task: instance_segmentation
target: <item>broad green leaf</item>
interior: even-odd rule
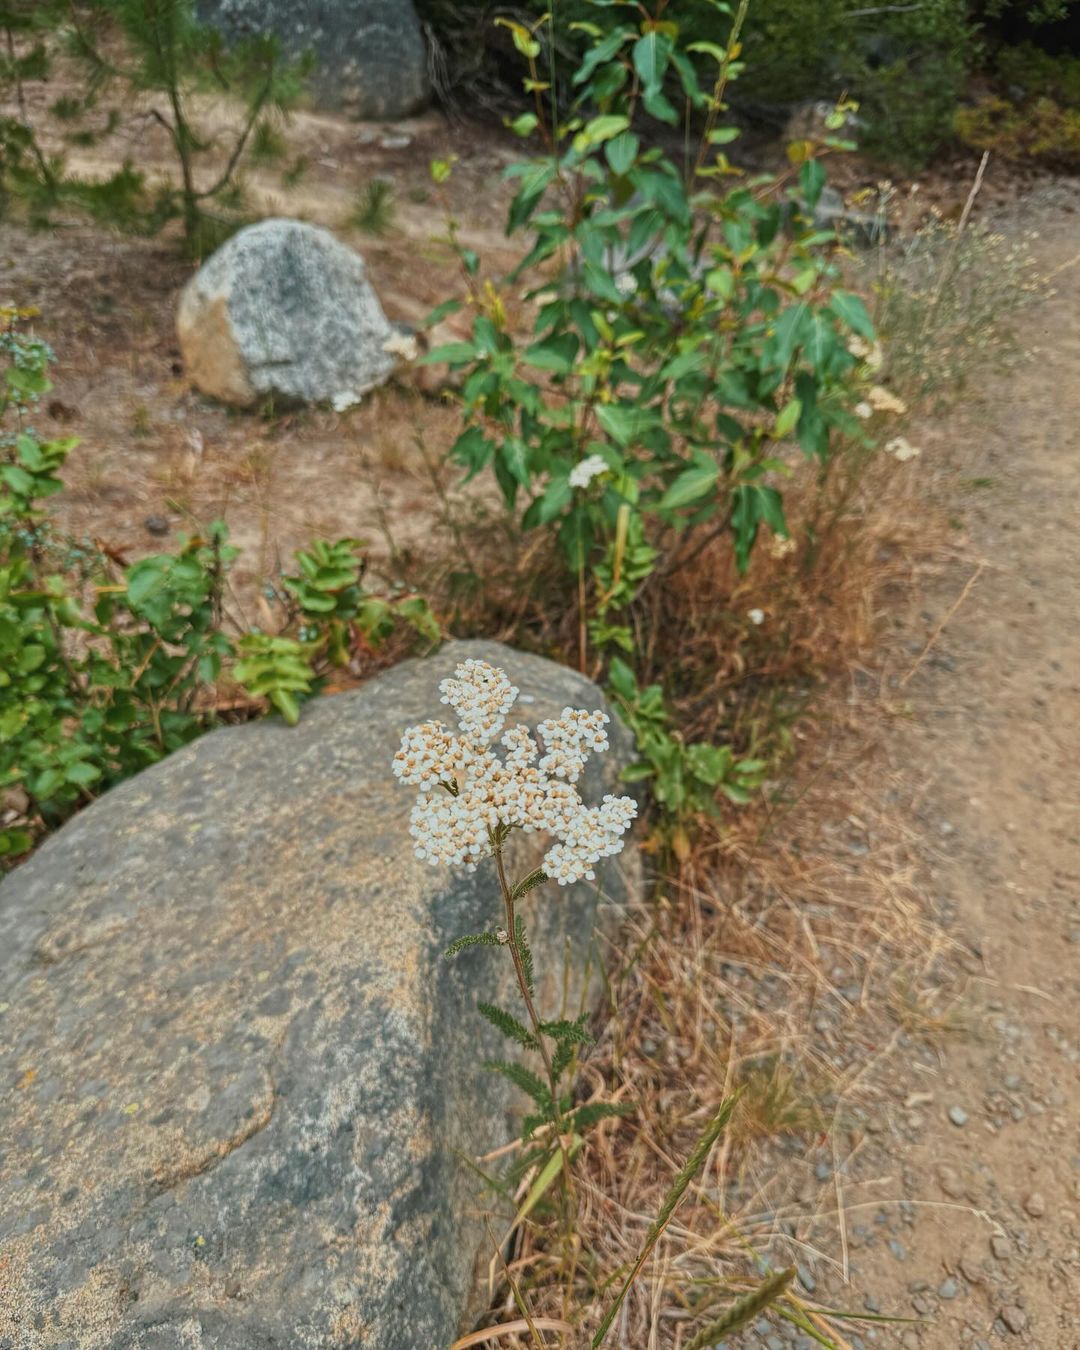
[[[831,296],[830,307],[833,313],[848,327],[868,341],[875,341],[875,332],[873,323],[862,299],[855,294],[841,290],[835,290]]]
[[[507,127],[518,136],[524,138],[531,134],[538,124],[538,118],[536,114],[531,112],[521,113],[517,118],[506,122]]]
[[[629,128],[629,118],[620,114],[605,114],[591,120],[574,138],[573,145],[575,150],[582,153],[594,146],[602,144],[618,136]]]
[[[612,172],[619,176],[625,176],[633,166],[637,158],[640,146],[639,138],[631,132],[626,131],[608,142],[605,151],[605,155]]]
[[[778,415],[774,429],[774,435],[777,439],[781,439],[789,434],[797,425],[802,408],[801,400],[797,397],[793,397],[786,405]]]
[[[660,500],[658,508],[662,511],[672,511],[699,502],[713,491],[719,477],[719,466],[714,462],[696,464],[680,473],[671,484]]]
[[[642,36],[634,45],[632,56],[634,68],[646,93],[655,92],[660,90],[669,62],[674,45],[673,40],[668,34],[654,30]]]

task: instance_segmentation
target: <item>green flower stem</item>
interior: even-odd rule
[[[544,1062],[551,1096],[553,1116],[562,1163],[563,1189],[566,1226],[569,1235],[572,1231],[572,1217],[576,1209],[576,1200],[569,1155],[566,1142],[564,1121],[560,1108],[558,1086],[551,1057],[529,985],[517,939],[514,892],[507,879],[501,843],[495,845],[494,854],[504,906],[508,947],[510,951],[520,992],[528,1014],[532,1030]]]

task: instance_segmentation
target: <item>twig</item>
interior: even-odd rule
[[[904,676],[898,681],[898,687],[903,688],[917,672],[947,625],[962,605],[986,566],[985,560],[979,562],[977,568],[964,587],[956,601],[934,630],[916,661]]]
[[[974,202],[981,187],[985,170],[991,153],[985,150],[980,161],[972,187],[965,202],[951,246],[940,271],[937,284],[924,318],[921,331],[926,332],[933,318],[950,275],[955,256],[972,210]]]

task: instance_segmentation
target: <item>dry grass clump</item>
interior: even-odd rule
[[[602,1307],[634,1258],[677,1172],[720,1102],[743,1089],[734,1115],[630,1295],[609,1341],[614,1346],[679,1350],[732,1298],[770,1271],[789,1266],[846,1274],[848,1209],[889,1199],[874,1192],[847,1194],[844,1167],[872,1124],[896,1107],[882,1091],[881,1069],[897,1049],[942,1032],[935,1009],[955,1005],[949,949],[920,899],[916,845],[885,805],[881,763],[863,703],[852,704],[839,693],[822,706],[818,734],[805,750],[795,780],[754,809],[623,919],[603,953],[609,1001],[597,1042],[582,1068],[578,1091],[635,1103],[635,1115],[593,1134],[576,1167],[581,1204],[575,1253],[550,1250],[541,1229],[521,1228],[507,1262],[532,1313],[553,1317],[589,1307],[582,1331],[592,1333]],[[791,1285],[775,1313],[844,1346],[842,1329],[802,1285]],[[508,1335],[499,1345],[532,1346],[528,1336]],[[912,1020],[911,1007],[928,1013],[928,1022]],[[493,1323],[513,1314],[510,1298]]]
[[[584,1345],[637,1253],[674,1177],[722,1100],[742,1091],[734,1114],[627,1299],[607,1343],[635,1350],[686,1350],[699,1330],[768,1272],[791,1266],[846,1275],[848,1208],[882,1199],[847,1193],[844,1164],[887,1109],[879,1071],[897,1049],[914,1041],[933,1043],[961,1025],[949,951],[920,898],[917,844],[889,808],[878,731],[902,709],[901,696],[868,670],[869,653],[887,637],[892,616],[939,552],[946,524],[929,513],[914,467],[881,455],[844,461],[823,481],[808,467],[786,485],[794,545],[762,539],[748,579],[737,576],[726,539],[717,538],[691,566],[660,579],[640,621],[647,674],[672,692],[686,739],[717,737],[779,762],[795,746],[799,755],[752,806],[702,824],[693,851],[679,867],[656,877],[650,897],[622,919],[602,954],[608,1003],[578,1082],[579,1094],[634,1103],[634,1115],[594,1133],[576,1163],[581,1210],[573,1252],[552,1248],[543,1225],[519,1227],[507,1255],[508,1268],[530,1313],[560,1320],[589,1309],[569,1345]],[[550,615],[559,562],[530,545],[514,564],[539,578],[532,594],[499,580],[504,635],[552,639],[534,623],[538,601]],[[772,1312],[837,1346],[848,1345],[839,1322],[798,1282],[790,1285]],[[509,1292],[490,1322],[508,1324],[521,1314]],[[505,1331],[494,1344],[534,1347],[530,1334]],[[556,632],[573,652],[573,615]]]

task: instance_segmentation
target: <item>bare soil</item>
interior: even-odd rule
[[[803,1054],[831,1061],[840,1081],[833,1127],[815,1150],[775,1152],[759,1168],[757,1229],[769,1228],[772,1261],[799,1261],[801,1295],[852,1312],[914,1321],[840,1324],[851,1344],[945,1349],[1014,1344],[1056,1350],[1080,1347],[1080,683],[1080,544],[1080,432],[1080,185],[1060,184],[1025,201],[1002,228],[1039,229],[1039,262],[1055,290],[1015,325],[1020,350],[1006,369],[981,371],[946,414],[907,429],[922,451],[917,482],[928,508],[951,515],[954,541],[914,598],[895,610],[884,670],[855,672],[837,726],[801,772],[815,784],[803,813],[817,823],[817,838],[807,839],[796,822],[779,833],[799,859],[786,875],[803,880],[807,932],[818,927],[823,909],[863,906],[850,950],[826,949],[824,974],[836,982],[803,1032]],[[736,1342],[753,1348],[814,1344],[791,1328],[761,1324]],[[906,959],[895,955],[900,931],[908,933]]]

